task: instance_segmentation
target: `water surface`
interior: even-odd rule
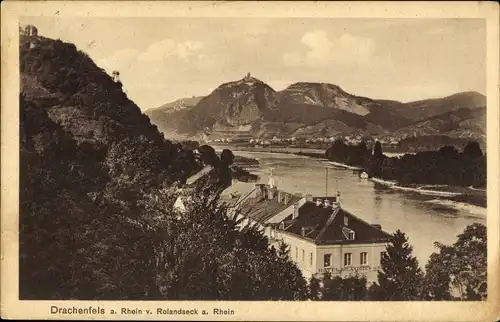
[[[436,250],[432,244],[436,241],[447,244],[455,242],[457,236],[467,225],[477,222],[486,224],[486,212],[484,208],[476,207],[472,212],[468,207],[454,208],[448,205],[437,202],[435,197],[394,190],[380,185],[366,179],[361,179],[356,172],[331,166],[324,160],[294,155],[261,152],[233,151],[234,154],[258,159],[260,163],[259,167],[250,170],[261,177],[261,182],[267,182],[272,167],[275,180],[280,189],[294,193],[307,193],[317,196],[325,196],[326,174],[325,167],[328,167],[328,194],[332,195],[340,189],[342,207],[370,223],[381,225],[383,230],[392,233],[399,229],[407,234],[422,268],[426,265],[429,255]]]

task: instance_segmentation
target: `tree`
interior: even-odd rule
[[[351,276],[344,278],[338,276],[332,277],[328,274],[326,274],[323,279],[323,288],[321,292],[322,296],[322,300],[347,301],[354,301],[365,300],[367,293],[367,282],[366,277],[357,275]]]
[[[437,301],[446,300],[451,300],[452,298],[450,291],[450,284],[451,280],[443,261],[443,257],[448,257],[445,250],[443,250],[442,254],[433,253],[430,257],[428,262],[426,266],[426,271],[425,275],[423,296],[425,300],[433,300]]]
[[[222,163],[223,163],[227,166],[229,166],[233,164],[235,156],[234,155],[231,150],[227,149],[223,149],[223,150],[220,157]]]
[[[392,236],[390,243],[386,248],[386,252],[382,253],[381,265],[381,269],[378,273],[378,286],[381,300],[404,301],[420,299],[422,285],[423,283],[423,275],[422,271],[419,267],[418,260],[412,254],[413,247],[408,243],[408,239],[404,233],[398,230]]]
[[[309,290],[309,299],[312,300],[319,300],[321,297],[321,280],[314,276],[312,276],[309,282],[309,286],[308,284]]]
[[[376,141],[374,149],[373,156],[375,158],[382,158],[383,156],[383,154],[381,144],[379,141]]]
[[[218,164],[220,160],[212,146],[207,145],[203,145],[198,148],[200,155],[201,162],[202,161],[205,165],[209,165],[214,166]]]
[[[476,223],[466,227],[464,231],[459,235],[457,240],[452,246],[448,246],[438,243],[434,243],[440,252],[432,254],[426,268],[426,296],[431,299],[438,300],[447,299],[451,298],[451,294],[458,293],[461,300],[484,300],[487,296],[487,247],[486,226]]]
[[[462,154],[466,157],[472,159],[484,156],[478,142],[472,141],[474,142],[469,142],[464,148]]]
[[[459,153],[455,147],[446,145],[442,147],[438,150],[439,154],[446,158],[453,158],[458,156],[459,154]]]

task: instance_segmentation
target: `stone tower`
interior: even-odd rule
[[[32,36],[34,37],[38,36],[38,31],[36,27],[32,25],[27,25],[24,30],[24,35],[27,36],[31,37]]]

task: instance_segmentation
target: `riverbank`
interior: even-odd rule
[[[337,167],[339,167],[351,170],[362,170],[362,168],[358,167],[350,166],[342,163],[331,161],[326,162]]]
[[[371,178],[370,180],[374,182],[396,190],[404,191],[412,193],[416,193],[427,196],[432,196],[445,199],[438,200],[446,200],[455,202],[455,204],[445,202],[442,206],[448,206],[452,208],[460,208],[467,209],[466,205],[469,205],[486,209],[486,190],[478,189],[471,187],[455,187],[444,185],[430,185],[426,184],[416,185],[401,185],[394,181],[385,180],[380,178]],[[362,167],[356,167],[333,161],[327,159],[324,154],[317,151],[279,151],[271,149],[250,148],[248,149],[237,149],[232,151],[268,153],[270,154],[293,155],[318,159],[336,167],[342,168],[355,171],[361,171]],[[475,212],[481,212],[479,210]]]
[[[395,181],[384,180],[379,178],[371,178],[370,180],[376,183],[383,185],[392,189],[417,193],[428,196],[434,196],[442,198],[442,199],[434,199],[434,203],[439,200],[442,205],[463,208],[467,208],[466,205],[469,205],[486,209],[487,205],[486,198],[486,191],[478,189],[479,190],[471,190],[470,187],[457,187],[442,185],[422,185],[404,186],[400,185]]]

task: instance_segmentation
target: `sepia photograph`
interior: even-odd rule
[[[16,286],[15,300],[26,304],[46,301],[46,314],[56,318],[93,318],[110,314],[116,318],[202,319],[235,318],[234,302],[302,303],[328,305],[335,303],[404,303],[412,302],[487,303],[498,284],[498,270],[487,269],[499,261],[488,246],[489,237],[498,243],[498,234],[487,233],[490,225],[498,225],[498,172],[491,178],[490,167],[497,168],[498,144],[491,146],[490,135],[498,139],[498,128],[490,126],[491,117],[498,119],[498,94],[488,89],[488,26],[486,17],[431,17],[215,15],[64,15],[65,6],[55,7],[46,15],[20,15],[12,42],[17,48],[18,116],[16,174],[16,275],[9,277]],[[212,306],[182,306],[168,301],[201,301]],[[104,307],[108,301],[127,301],[127,306]],[[163,303],[144,309],[131,303]],[[2,99],[2,120],[6,108]]]

